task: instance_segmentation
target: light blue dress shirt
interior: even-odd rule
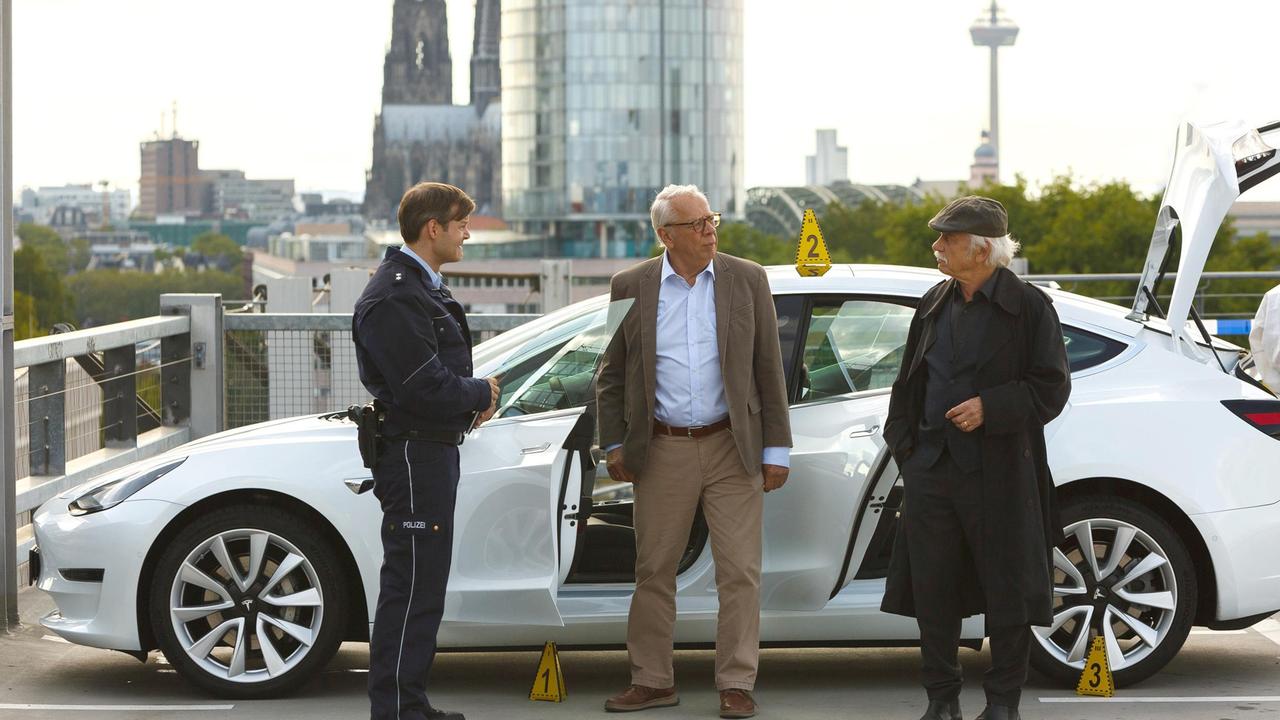
[[[729,410],[724,391],[717,337],[717,318],[714,297],[715,271],[712,262],[695,277],[692,287],[675,270],[664,252],[660,280],[656,326],[656,377],[655,418],[668,425],[686,427],[708,426],[727,417]],[[789,467],[789,447],[765,447],[762,463]]]
[[[425,270],[427,274],[426,277],[428,286],[432,288],[439,288],[442,281],[441,275],[435,271],[420,257],[409,248],[407,244],[400,247],[400,251],[419,263]]]

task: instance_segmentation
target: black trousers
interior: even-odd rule
[[[370,646],[370,665],[368,681],[372,720],[421,720],[430,706],[425,685],[436,651],[436,637],[442,618],[452,550],[453,518],[459,474],[458,447],[429,441],[388,441],[374,469],[374,491],[384,512],[381,529],[384,557],[380,575],[380,588]]]
[[[966,473],[957,467],[945,449],[932,465],[920,468],[909,459],[904,465],[905,521],[908,526],[907,540],[918,625],[921,633],[922,681],[930,700],[949,700],[958,697],[962,683],[962,671],[957,658],[962,619],[959,603],[961,580],[967,575],[982,581],[974,559],[983,557],[982,473]],[[988,628],[993,666],[985,673],[984,686],[988,704],[1017,707],[1026,678],[1031,636],[1028,624]]]

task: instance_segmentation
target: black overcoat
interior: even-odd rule
[[[1070,392],[1069,369],[1059,320],[1047,294],[1000,267],[988,329],[980,346],[974,384],[983,405],[984,425],[978,429],[982,450],[983,536],[984,556],[973,560],[979,577],[967,578],[956,599],[964,616],[985,613],[988,627],[1019,624],[1050,625],[1052,618],[1051,552],[1062,536],[1042,428],[1064,409]],[[952,294],[956,280],[949,279],[930,289],[922,298],[911,324],[899,375],[894,384],[883,436],[900,467],[914,448],[924,404],[928,365],[922,360],[935,338],[935,317]],[[911,532],[903,512],[898,528],[881,610],[914,617],[915,610],[906,535]]]

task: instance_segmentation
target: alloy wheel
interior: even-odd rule
[[[1050,626],[1034,628],[1038,642],[1058,663],[1083,670],[1093,634],[1104,638],[1111,670],[1120,670],[1143,661],[1162,644],[1174,623],[1178,589],[1174,570],[1165,551],[1142,529],[1120,519],[1094,518],[1073,523],[1065,529],[1066,541],[1053,551],[1053,576],[1054,592],[1053,621]]]
[[[300,663],[314,647],[324,619],[324,596],[314,564],[295,546],[279,535],[259,529],[235,529],[221,532],[196,545],[182,562],[170,588],[169,617],[174,633],[190,660],[211,676],[237,683],[259,683],[284,675]]]

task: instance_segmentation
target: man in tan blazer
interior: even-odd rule
[[[716,252],[718,216],[695,185],[665,187],[651,206],[651,222],[666,252],[613,276],[611,299],[636,299],[604,357],[597,384],[601,448],[606,448],[609,474],[617,481],[635,483],[636,588],[630,609],[627,643],[632,667],[631,686],[606,702],[606,711],[630,711],[678,704],[672,663],[676,573],[699,502],[709,527],[719,603],[715,669],[721,717],[744,718],[755,714],[753,691],[758,663],[763,493],[782,487],[787,478],[791,440],[788,408],[775,309],[764,269],[752,262]]]

